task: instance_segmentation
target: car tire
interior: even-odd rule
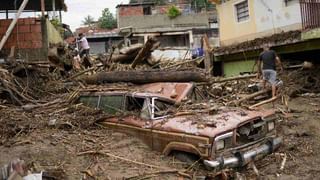
[[[190,165],[199,160],[199,156],[196,155],[191,153],[177,151],[173,151],[171,154],[177,159],[189,165]]]

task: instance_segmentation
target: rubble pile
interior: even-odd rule
[[[284,87],[283,93],[288,95],[292,97],[294,97],[300,94],[307,93],[319,93],[320,91],[320,81],[319,83],[320,77],[320,73],[319,75],[320,67],[316,66],[311,69],[304,69],[302,68],[294,70],[287,71],[283,73],[282,72],[281,79],[286,83]]]
[[[106,174],[94,174],[99,166],[99,156],[109,157],[107,161],[112,166],[116,164],[121,167],[128,162],[132,166],[137,165],[151,167],[156,167],[143,161],[127,158],[127,151],[120,155],[113,154],[112,149],[117,150],[127,146],[136,143],[120,144],[124,138],[119,138],[116,143],[108,130],[106,130],[97,122],[111,116],[98,109],[93,109],[75,101],[81,91],[135,91],[136,85],[158,82],[192,82],[196,85],[195,92],[195,101],[189,100],[176,104],[175,108],[169,110],[176,115],[195,115],[199,118],[192,119],[192,124],[197,124],[199,128],[216,127],[215,123],[209,119],[203,119],[202,114],[214,115],[227,109],[238,109],[234,107],[240,106],[246,109],[251,109],[261,105],[271,98],[270,88],[263,89],[260,80],[256,78],[256,74],[244,75],[236,77],[224,78],[208,77],[204,71],[198,68],[203,62],[204,58],[200,57],[192,60],[176,61],[155,60],[150,53],[160,45],[155,39],[150,38],[144,45],[140,44],[118,50],[113,49],[112,53],[102,55],[92,58],[77,59],[77,52],[61,44],[51,47],[48,58],[49,62],[43,64],[18,62],[8,63],[0,67],[0,145],[8,147],[37,144],[31,136],[46,146],[64,148],[63,151],[70,153],[66,160],[77,159],[80,155],[82,161],[90,162],[90,165],[79,170],[72,167],[75,172],[91,177],[106,177]],[[314,67],[310,69],[303,69],[287,70],[279,76],[284,83],[279,96],[295,96],[302,93],[320,93],[319,74],[319,67]],[[52,170],[59,172],[55,179],[65,179],[66,173],[62,168],[64,163],[55,161],[55,166]],[[28,166],[33,167],[39,171],[40,168],[36,167],[31,160],[35,155],[31,156]],[[44,164],[49,164],[40,155],[36,160]],[[171,173],[183,174],[178,170],[174,169]],[[240,47],[231,47],[228,51],[232,51]],[[262,40],[256,40],[257,44],[262,44]],[[251,44],[243,44],[247,46],[256,46]],[[51,168],[41,167],[47,171]],[[147,168],[143,172],[150,172]],[[131,154],[133,158],[137,154]],[[53,155],[59,157],[64,155]],[[126,163],[117,162],[120,160]],[[299,32],[290,32],[294,34]]]

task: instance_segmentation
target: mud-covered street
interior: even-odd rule
[[[142,180],[149,179],[164,180],[298,180],[320,179],[320,18],[320,0],[267,0],[121,0],[89,0],[1,0],[0,5],[0,180]]]
[[[114,131],[96,122],[109,115],[98,109],[93,109],[75,101],[60,103],[34,108],[23,106],[26,110],[21,109],[21,107],[9,105],[1,106],[1,128],[0,132],[1,142],[0,150],[1,154],[1,164],[5,164],[16,158],[22,158],[33,172],[45,172],[46,177],[53,177],[57,179],[117,179],[121,178],[132,179],[151,178],[155,179],[212,178],[221,178],[217,172],[207,170],[201,161],[196,161],[192,164],[180,161],[173,156],[166,156],[150,148],[138,138]],[[278,150],[265,158],[255,162],[256,170],[250,165],[241,168],[231,169],[226,169],[222,172],[230,178],[265,179],[315,179],[319,174],[318,168],[319,133],[319,111],[320,96],[315,93],[305,93],[295,97],[290,97],[287,106],[279,99],[274,105],[268,104],[263,107],[275,109],[278,118],[277,123],[277,134],[283,137],[283,142]],[[223,83],[223,86],[246,87],[250,80],[240,80],[239,82]],[[74,92],[58,94],[53,97],[45,97],[56,99],[70,99]],[[215,88],[212,93],[217,93]],[[301,73],[305,71],[297,70]]]

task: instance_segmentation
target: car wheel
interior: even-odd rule
[[[190,165],[199,160],[199,156],[196,155],[191,153],[177,151],[173,151],[171,154],[177,159],[181,161],[186,163],[186,164]]]

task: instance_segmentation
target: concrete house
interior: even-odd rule
[[[63,0],[45,0],[41,1],[37,0],[33,0],[25,1],[19,0],[15,6],[14,1],[10,0],[2,0],[0,3],[0,15],[5,18],[0,19],[0,39],[4,42],[3,46],[0,50],[2,55],[9,55],[11,47],[15,47],[15,55],[19,58],[21,58],[27,61],[33,61],[46,60],[47,56],[48,48],[50,43],[55,43],[62,42],[63,40],[60,34],[45,16],[46,12],[51,11],[57,13],[66,10],[66,6]],[[22,14],[27,13],[31,16],[29,17],[24,16],[17,19],[16,23],[14,23],[15,19],[15,15],[23,5]],[[13,27],[12,31],[8,32],[8,29],[13,21]],[[41,17],[35,14],[40,14],[38,13],[42,12]],[[24,5],[22,4],[27,3]],[[61,18],[61,12],[60,15]]]
[[[309,58],[316,59],[316,55],[319,51],[320,47],[319,31],[316,29],[320,27],[320,0],[229,0],[211,0],[217,7],[221,47],[215,50],[214,67],[217,75],[231,76],[246,72],[252,72],[254,63],[262,49],[262,46],[267,43],[273,46],[273,47],[283,59],[291,59],[302,60],[303,56],[307,53]]]
[[[131,34],[131,43],[144,43],[150,35],[155,36],[160,40],[162,48],[172,49],[165,52],[168,54],[163,54],[160,56],[176,57],[183,56],[188,49],[201,46],[200,41],[201,37],[205,34],[209,35],[210,43],[218,45],[219,41],[217,40],[218,36],[218,31],[216,11],[214,5],[198,7],[196,7],[187,0],[168,0],[163,2],[163,4],[147,3],[142,3],[140,2],[128,4],[119,4],[117,7],[117,11],[118,27],[121,33],[126,35]],[[167,11],[173,6],[178,8],[181,14],[179,16],[172,18],[168,17]]]

